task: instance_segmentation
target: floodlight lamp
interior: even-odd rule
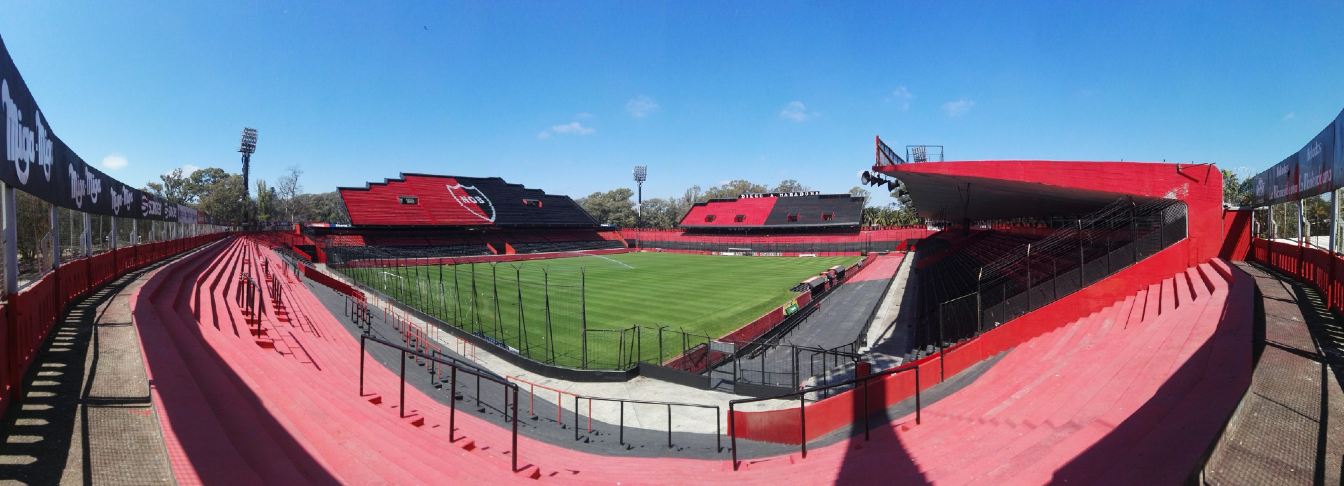
[[[634,181],[642,183],[647,180],[647,166],[643,165],[639,165],[634,167],[633,173]]]
[[[257,130],[249,127],[248,128],[244,128],[242,133],[239,152],[246,154],[251,154],[255,152],[257,140]]]

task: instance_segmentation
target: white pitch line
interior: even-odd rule
[[[612,259],[603,255],[591,255],[617,264],[627,269],[636,269],[632,266],[614,259]]]

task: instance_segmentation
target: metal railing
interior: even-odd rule
[[[359,396],[364,397],[366,344],[370,341],[400,351],[399,370],[399,412],[401,417],[406,417],[405,409],[406,363],[409,356],[434,364],[435,371],[438,365],[448,366],[450,373],[450,389],[449,442],[456,442],[455,425],[457,402],[457,388],[459,371],[476,376],[477,382],[476,394],[479,402],[481,389],[479,385],[481,378],[502,385],[505,390],[505,403],[503,409],[505,420],[511,422],[512,448],[511,452],[512,468],[514,472],[518,471],[518,415],[519,389],[518,385],[495,375],[483,373],[478,368],[462,366],[460,362],[455,359],[424,354],[416,350],[369,335],[361,335],[360,346],[359,379]],[[513,393],[510,401],[509,390]]]
[[[575,430],[574,438],[577,440],[581,437],[578,425],[580,418],[579,400],[587,400],[589,404],[589,414],[590,420],[592,415],[590,404],[594,401],[606,402],[619,404],[618,430],[618,441],[619,445],[625,445],[625,404],[635,404],[665,406],[667,411],[667,444],[669,448],[673,447],[672,432],[672,413],[673,407],[697,408],[714,410],[716,429],[716,452],[722,452],[721,438],[722,434],[721,425],[722,421],[721,408],[717,405],[712,405],[659,401],[609,398],[580,395],[574,395],[573,405]],[[591,420],[587,432],[592,433]]]
[[[871,411],[868,390],[868,383],[873,380],[908,371],[913,371],[915,376],[914,383],[915,422],[919,425],[922,421],[921,412],[921,389],[919,368],[917,364],[911,364],[885,370],[839,383],[802,389],[796,392],[769,397],[732,400],[729,404],[728,418],[731,456],[733,470],[737,470],[739,465],[737,458],[738,452],[735,408],[739,405],[770,400],[785,400],[798,399],[800,449],[802,457],[806,458],[807,452],[806,411],[808,394],[817,394],[840,387],[854,386],[858,393],[862,393],[862,416],[865,441],[870,440]]]

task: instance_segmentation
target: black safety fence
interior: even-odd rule
[[[1125,197],[1086,217],[1075,220],[1040,240],[1008,250],[975,271],[973,292],[940,302],[933,313],[926,314],[916,328],[918,347],[941,347],[978,335],[1084,288],[1163,250],[1186,237],[1187,228],[1186,205],[1181,201],[1162,199],[1136,202]]]
[[[712,418],[714,426],[714,446],[716,452],[722,452],[722,409],[717,405],[597,397],[581,395],[573,395],[573,409],[574,440],[581,440],[583,434],[601,433],[603,427],[615,428],[619,445],[627,445],[626,431],[627,427],[626,411],[630,410],[632,414],[638,409],[642,409],[642,416],[647,417],[655,415],[666,420],[662,424],[666,434],[666,448],[675,448],[674,435],[674,409],[681,410],[684,416],[689,411],[699,410],[703,412],[683,418],[689,423],[702,424]],[[591,419],[594,402],[617,405],[615,424],[610,423],[610,419],[597,422],[596,427]],[[587,403],[587,415],[589,419],[585,426],[582,404]],[[709,435],[704,433],[695,433],[692,435]]]

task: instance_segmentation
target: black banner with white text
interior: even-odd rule
[[[195,209],[182,205],[165,203],[162,199],[113,179],[87,163],[54,134],[9,54],[3,40],[0,39],[0,119],[4,126],[3,141],[0,145],[0,180],[9,185],[58,206],[89,213],[112,216],[190,223],[203,222]]]

